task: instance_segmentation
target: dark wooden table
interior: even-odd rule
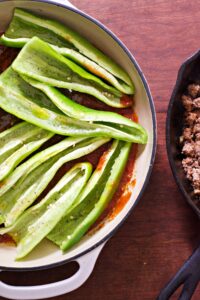
[[[184,60],[199,48],[200,8],[200,1],[176,0],[98,0],[73,0],[72,2],[87,13],[97,18],[117,34],[133,53],[140,65],[149,83],[156,106],[158,125],[158,143],[156,160],[151,178],[148,186],[141,201],[125,223],[111,240],[107,244],[102,252],[91,277],[81,288],[70,294],[54,298],[54,300],[103,300],[151,300],[155,299],[159,291],[190,254],[200,241],[200,224],[197,217],[186,203],[175,183],[167,159],[165,141],[165,127],[166,111],[179,66]],[[63,278],[72,267],[65,266],[53,272],[23,275],[15,274],[9,276],[11,282],[27,284],[33,280],[41,282],[52,280],[56,277]],[[200,286],[194,295],[193,300],[200,300]],[[8,278],[8,274],[3,274],[4,278]]]

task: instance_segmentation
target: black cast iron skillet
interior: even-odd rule
[[[200,218],[200,201],[197,200],[193,194],[191,186],[184,173],[181,162],[182,157],[180,153],[179,142],[178,142],[182,132],[183,126],[183,121],[184,109],[181,102],[181,96],[185,91],[188,84],[199,81],[200,83],[200,50],[194,54],[194,55],[184,62],[179,71],[176,83],[171,98],[168,109],[167,116],[166,133],[167,151],[170,164],[174,177],[178,185],[185,197],[187,201]],[[168,300],[182,284],[183,288],[179,300],[190,300],[200,280],[200,245],[194,252],[188,260],[187,260],[176,274],[163,289],[157,299],[158,300]]]

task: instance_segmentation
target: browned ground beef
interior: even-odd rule
[[[187,179],[191,182],[195,195],[200,196],[200,85],[194,83],[187,86],[187,92],[182,97],[182,102],[185,109],[185,116],[184,114],[185,125],[180,140],[182,147],[182,153],[184,156],[182,163]]]

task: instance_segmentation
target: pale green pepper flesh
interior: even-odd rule
[[[63,164],[67,162],[81,157],[93,151],[105,143],[109,141],[109,139],[90,138],[68,138],[55,145],[52,146],[37,154],[21,165],[3,182],[1,183],[0,196],[0,221],[6,225],[4,226],[11,226],[17,219],[38,197],[44,190]]]
[[[76,104],[70,101],[71,111],[74,109],[73,118],[64,115],[53,102],[49,99],[49,94],[47,95],[38,89],[32,86],[22,79],[16,72],[10,68],[0,75],[0,107],[6,111],[26,121],[45,129],[58,134],[72,136],[96,136],[114,138],[127,141],[139,143],[146,143],[147,139],[147,135],[144,129],[139,125],[119,115],[116,119],[116,113],[114,123],[118,124],[99,122],[97,124],[90,122],[75,119],[76,112],[87,111],[87,109]],[[108,117],[100,118],[104,121],[109,120],[113,114],[111,112]],[[91,116],[95,117],[95,111]],[[97,112],[96,116],[101,114]],[[60,101],[62,96],[61,94],[60,94]],[[122,123],[122,127],[120,126],[120,122]],[[123,124],[128,125],[123,127]]]
[[[21,9],[17,8],[14,11],[13,19],[10,23],[8,28],[4,34],[0,37],[0,43],[12,47],[23,47],[32,37],[36,36],[48,43],[58,52],[74,61],[85,68],[90,72],[104,79],[125,94],[134,94],[134,87],[127,73],[117,64],[93,46],[85,39],[75,32],[63,25],[53,20],[49,20]]]
[[[18,164],[35,151],[43,144],[53,136],[53,133],[47,131],[28,123],[23,122],[17,125],[16,125],[9,129],[4,131],[5,132],[0,133],[0,181],[10,174]]]
[[[78,120],[90,122],[90,124],[97,124],[102,126],[108,129],[112,130],[112,137],[118,138],[117,133],[122,135],[124,140],[130,141],[132,142],[145,144],[147,141],[147,134],[145,130],[142,126],[123,116],[119,114],[113,112],[96,110],[86,107],[75,102],[64,95],[60,91],[55,88],[29,78],[25,77],[22,78],[34,87],[39,89],[64,113],[68,116]]]
[[[96,97],[99,100],[111,106],[120,108],[130,106],[132,105],[132,101],[128,98],[131,101],[123,101],[124,95],[115,88],[108,85],[98,78],[76,64],[55,51],[50,45],[36,37],[33,37],[22,49],[15,60],[12,65],[13,69],[20,74],[37,80],[52,86],[74,90],[83,93],[89,94]]]
[[[96,170],[93,174],[83,192],[82,197],[81,194],[76,204],[58,224],[48,236],[48,238],[59,246],[64,252],[77,243],[101,214],[111,199],[117,188],[129,155],[131,144],[118,141],[114,141],[112,146],[109,151],[107,156],[104,159],[101,167],[103,171]]]
[[[79,194],[84,187],[87,181],[91,174],[92,168],[91,164],[87,163],[81,163],[76,165],[64,175],[61,179],[51,191],[37,204],[27,210],[18,220],[14,225],[6,229],[0,229],[0,234],[9,234],[14,240],[17,244],[17,255],[16,259],[21,259],[33,250],[40,241],[52,230],[73,204]]]

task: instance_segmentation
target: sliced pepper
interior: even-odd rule
[[[87,109],[76,104],[68,101],[71,107],[68,108],[69,115],[73,116],[73,118],[62,115],[63,113],[55,106],[60,104],[59,103],[55,95],[59,95],[60,103],[64,101],[60,93],[53,88],[49,90],[54,92],[55,96],[50,99],[48,97],[52,94],[48,92],[48,86],[44,90],[47,94],[47,95],[43,92],[32,86],[21,78],[12,68],[10,68],[0,75],[0,107],[6,111],[28,122],[58,134],[73,136],[97,136],[114,138],[127,141],[139,143],[146,143],[147,137],[145,130],[141,126],[130,121],[120,116],[114,118],[112,114],[108,116],[112,116],[113,123],[108,122],[109,117],[102,118],[98,117],[100,113],[89,110],[89,113],[85,114]],[[90,122],[75,120],[76,111],[80,110],[80,117]],[[93,123],[89,118],[91,112],[94,119],[96,113],[98,121],[102,120],[102,122]],[[36,82],[35,80],[25,78],[31,82],[31,83]],[[82,115],[81,110],[84,114],[84,118]],[[65,107],[62,105],[63,111]],[[53,103],[54,99],[56,104]]]
[[[51,231],[66,213],[69,208],[71,207],[85,185],[90,176],[92,171],[92,167],[90,163],[81,163],[75,165],[72,169],[67,172],[50,192],[37,204],[27,210],[18,220],[14,225],[8,228],[4,229],[0,229],[0,234],[9,234],[18,245],[17,250],[17,255],[16,259],[21,259],[31,252],[41,240],[45,238],[47,234]]]
[[[124,101],[124,94],[123,94],[115,88],[108,85],[98,78],[81,67],[55,51],[51,46],[37,37],[33,37],[22,49],[15,60],[12,65],[13,69],[20,74],[37,80],[52,86],[69,89],[88,94],[94,96],[98,99],[107,104],[114,107],[126,107],[132,105],[132,99],[127,96],[125,98],[131,101]]]
[[[53,136],[53,133],[42,129],[26,122],[21,123],[16,125],[11,128],[4,131],[0,134],[0,181],[10,174],[17,165],[23,160],[36,150],[45,142]]]
[[[0,196],[0,220],[6,227],[12,225],[17,219],[37,198],[44,190],[60,168],[65,163],[83,156],[94,151],[96,149],[105,143],[109,141],[109,139],[92,138],[68,138],[48,148],[35,155],[14,170],[15,171],[1,183]]]
[[[81,239],[81,238],[102,213],[111,199],[118,186],[121,177],[128,159],[131,146],[131,144],[118,141],[114,141],[108,153],[100,161],[100,165],[96,169],[82,193],[78,198],[73,206],[56,226],[48,236],[48,238],[60,247],[64,252],[70,248]]]
[[[0,107],[6,111],[22,119],[35,125],[56,133],[63,135],[76,136],[94,136],[101,135],[97,126],[83,122],[71,119],[63,115],[63,114],[46,96],[38,90],[32,87],[28,84],[10,67],[0,75]]]
[[[23,47],[32,37],[36,36],[48,43],[59,53],[71,59],[85,68],[92,73],[102,78],[110,83],[120,91],[126,94],[134,94],[134,87],[129,76],[122,68],[100,51],[97,49],[85,39],[77,33],[54,20],[50,20],[19,8],[15,8],[13,18],[7,30],[0,38],[0,43],[12,47]]]
[[[30,78],[23,76],[23,79],[33,86],[39,89],[63,112],[68,116],[77,119],[84,121],[87,121],[93,124],[97,124],[102,125],[108,129],[113,131],[111,136],[121,140],[120,135],[123,136],[123,140],[131,141],[132,142],[145,144],[147,141],[147,134],[145,130],[142,126],[123,116],[119,114],[113,112],[94,110],[79,104],[68,98],[55,88],[39,82]]]

